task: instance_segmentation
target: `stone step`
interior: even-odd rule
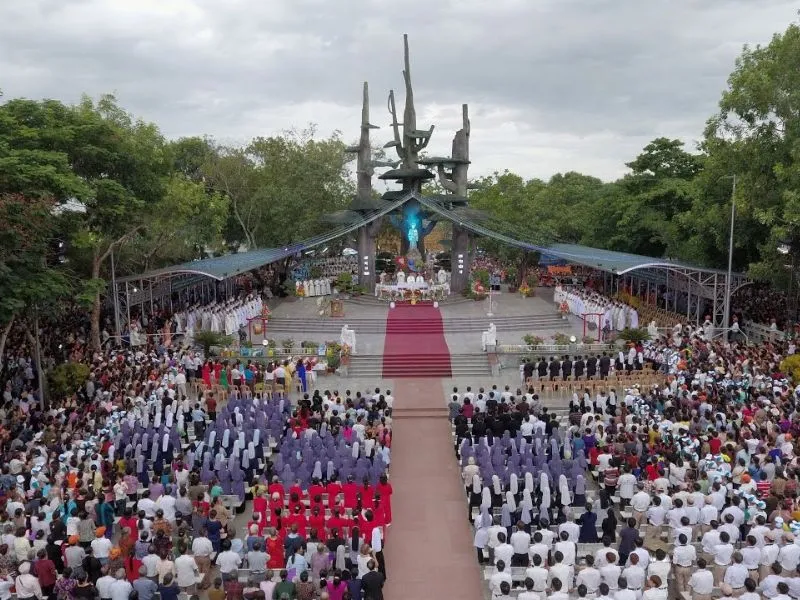
[[[498,331],[513,332],[523,334],[536,331],[553,330],[565,327],[567,323],[558,316],[519,316],[488,318],[452,318],[443,320],[444,330],[451,333],[464,332],[481,332],[487,330],[490,323],[494,323]],[[315,318],[307,319],[286,317],[270,319],[267,326],[267,336],[274,332],[296,332],[299,336],[303,333],[335,333],[341,330],[341,326],[345,323],[358,334],[378,334],[386,332],[386,320],[382,318],[369,318],[323,319]],[[406,319],[403,324],[403,332],[410,333],[431,332],[430,320],[422,319]]]

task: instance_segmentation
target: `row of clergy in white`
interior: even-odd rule
[[[332,284],[330,279],[324,279],[305,280],[301,281],[299,280],[295,282],[296,292],[298,296],[302,295],[308,297],[330,295],[332,292]]]
[[[184,334],[190,338],[195,331],[206,330],[232,335],[238,331],[240,327],[246,326],[249,320],[254,318],[261,314],[262,306],[262,298],[258,295],[249,295],[242,298],[225,302],[214,302],[202,306],[198,305],[174,315],[173,319],[176,324],[176,334]]]
[[[566,302],[570,313],[579,316],[591,314],[603,314],[601,328],[621,331],[627,327],[638,328],[639,324],[638,312],[634,308],[620,302],[611,300],[596,293],[578,289],[565,289],[561,286],[556,286],[554,294],[554,302],[559,305]]]

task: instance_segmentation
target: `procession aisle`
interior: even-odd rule
[[[474,551],[459,468],[455,458],[450,425],[442,398],[442,385],[439,379],[401,379],[394,382],[395,410],[391,467],[393,523],[388,532],[385,553],[388,578],[384,591],[386,599],[441,600],[452,597],[461,600],[483,600],[481,576]]]
[[[427,302],[414,305],[407,303],[397,304],[395,308],[388,310],[383,358],[383,378],[388,379],[407,377],[451,377],[450,351],[444,335],[444,324],[440,310]]]

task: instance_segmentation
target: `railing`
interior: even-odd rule
[[[783,331],[770,329],[770,326],[758,323],[750,322],[740,328],[745,333],[751,342],[760,343],[768,340],[773,341],[780,340],[785,338],[785,334]]]
[[[503,344],[487,348],[487,352],[493,352],[499,354],[570,354],[594,353],[606,351],[613,347],[613,344],[604,343],[586,344],[576,344],[544,344],[530,345],[520,344],[516,345],[512,344]]]

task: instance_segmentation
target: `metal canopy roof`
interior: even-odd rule
[[[427,198],[417,198],[421,204],[451,221],[479,235],[492,238],[512,246],[527,250],[540,252],[542,255],[620,275],[639,269],[656,268],[664,268],[708,273],[725,274],[725,271],[692,265],[670,259],[656,258],[621,252],[600,249],[573,244],[558,243],[542,245],[515,239],[501,233],[496,232],[465,218],[463,214],[450,210]]]
[[[284,247],[264,249],[194,261],[154,270],[138,275],[119,278],[119,282],[165,278],[186,274],[202,275],[218,280],[224,280],[278,261],[298,253],[329,242],[353,231],[392,211],[413,198],[432,211],[478,235],[489,237],[521,249],[540,252],[544,256],[620,275],[639,269],[667,269],[724,275],[725,271],[696,266],[670,259],[656,258],[577,245],[560,243],[541,245],[516,239],[492,230],[467,218],[463,211],[457,212],[449,209],[433,199],[420,196],[412,192],[399,192],[395,200],[378,209],[366,213],[359,219],[318,236]]]
[[[118,278],[117,282],[160,279],[186,274],[202,275],[220,281],[239,275],[281,260],[304,251],[329,242],[353,231],[394,210],[412,197],[410,192],[395,201],[386,203],[384,207],[364,214],[362,218],[309,239],[282,247],[263,249],[193,261],[149,271],[142,274]]]

